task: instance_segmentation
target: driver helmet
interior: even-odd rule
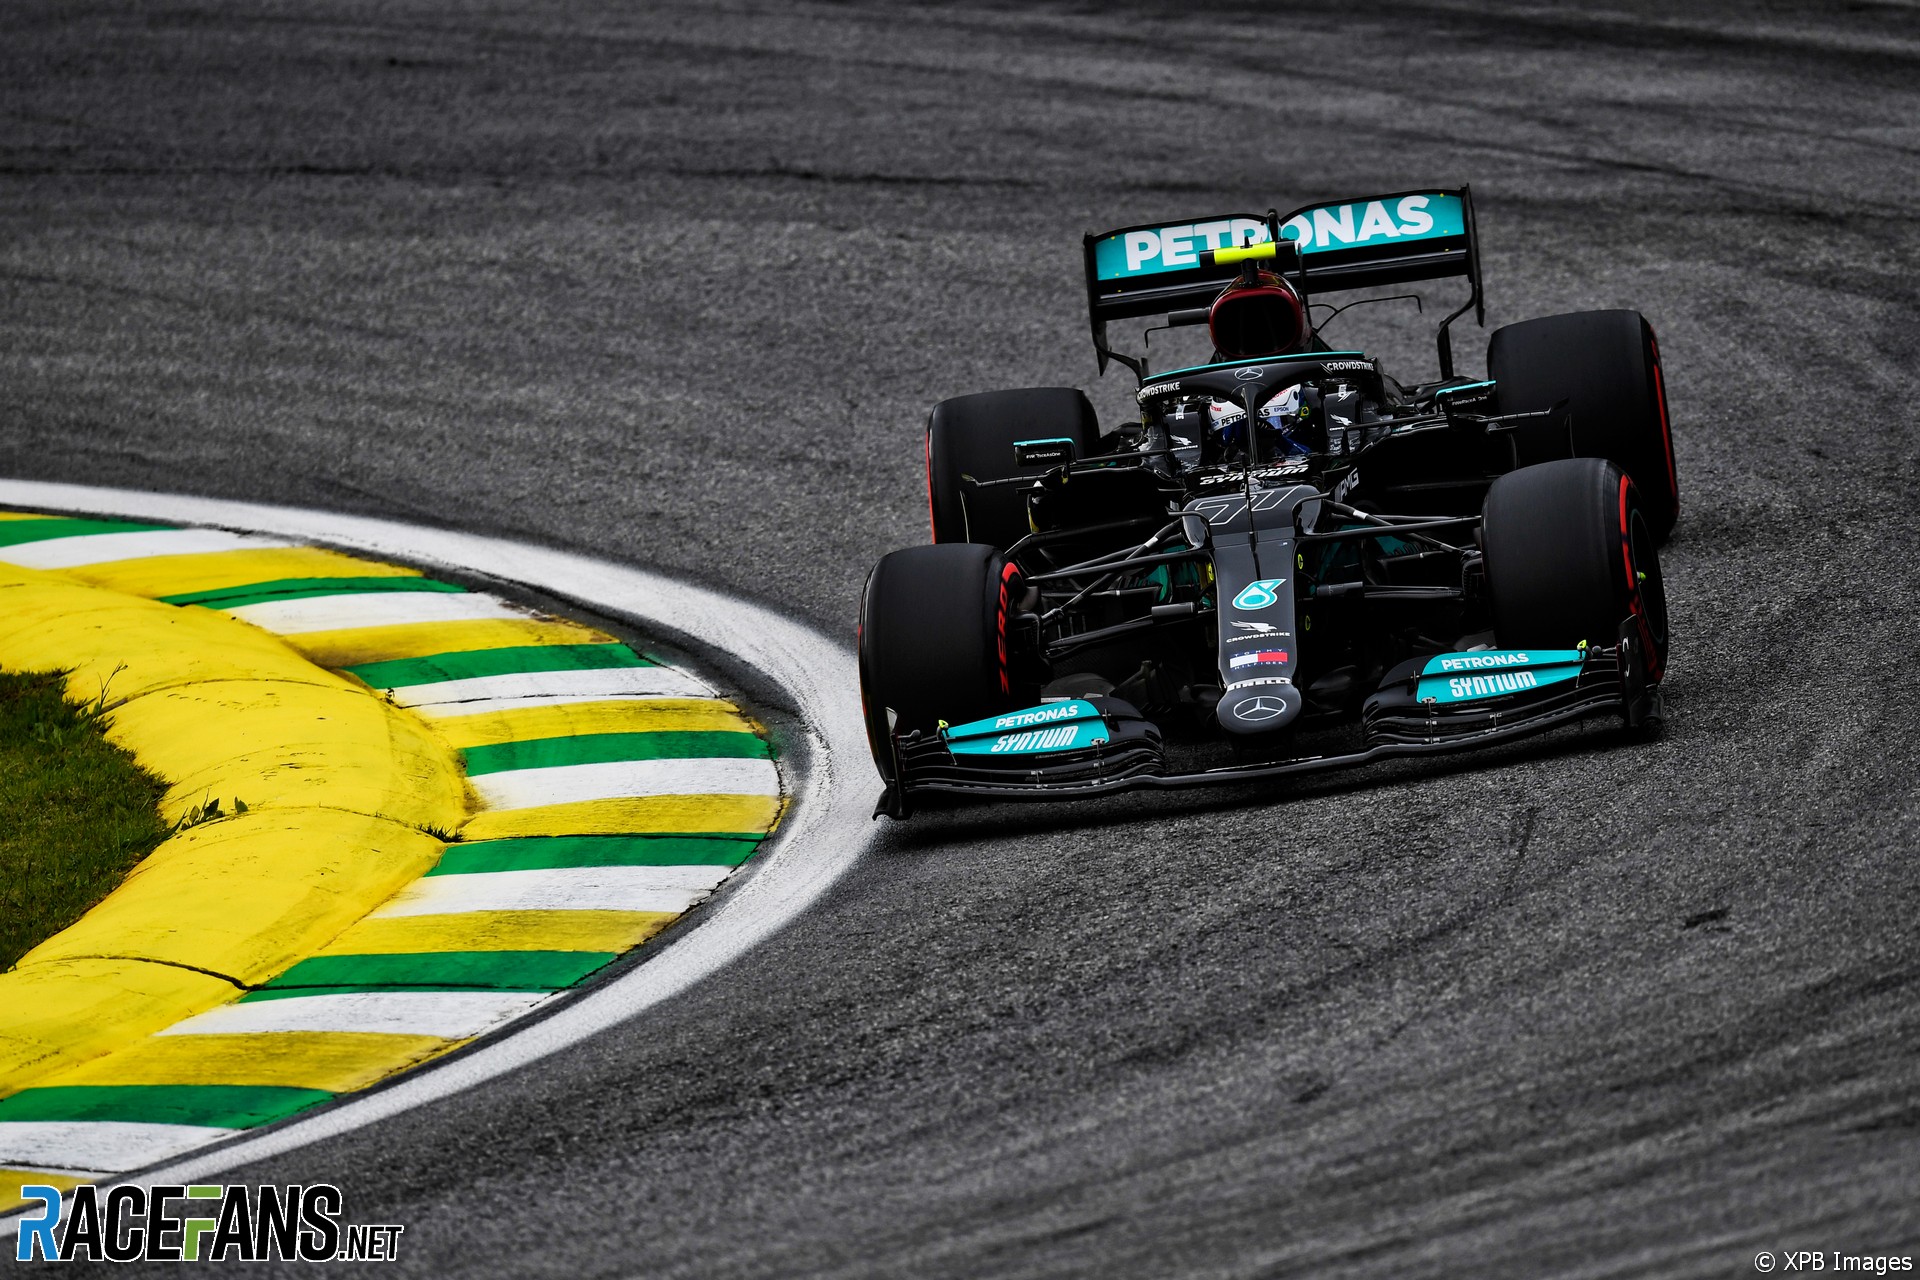
[[[1262,455],[1278,461],[1311,453],[1312,445],[1306,430],[1313,414],[1302,398],[1303,386],[1296,384],[1280,390],[1262,405],[1260,415],[1262,423],[1271,434],[1263,437]],[[1245,410],[1231,401],[1213,400],[1209,404],[1209,425],[1224,451],[1245,448]]]
[[[1213,344],[1223,359],[1246,359],[1286,354],[1304,349],[1311,335],[1304,305],[1295,289],[1276,273],[1261,271],[1235,282],[1217,297],[1209,309],[1208,324]]]

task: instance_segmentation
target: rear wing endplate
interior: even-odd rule
[[[1227,214],[1180,224],[1152,223],[1085,236],[1084,260],[1093,338],[1102,373],[1114,357],[1143,373],[1144,363],[1110,350],[1105,327],[1111,320],[1157,315],[1208,305],[1240,272],[1236,263],[1215,263],[1213,252],[1288,238],[1298,247],[1298,267],[1285,272],[1303,295],[1454,277],[1466,277],[1472,290],[1467,302],[1441,322],[1438,338],[1442,375],[1451,376],[1450,323],[1471,308],[1484,324],[1477,235],[1470,188],[1432,189],[1306,206],[1287,215]]]

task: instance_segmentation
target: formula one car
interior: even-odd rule
[[[1086,287],[1100,372],[1116,361],[1136,374],[1140,417],[1103,431],[1082,391],[1048,387],[960,396],[933,407],[924,446],[933,543],[887,554],[868,577],[861,608],[859,666],[870,744],[885,786],[877,811],[904,818],[929,794],[1043,800],[1243,781],[1489,745],[1601,714],[1638,729],[1659,724],[1668,621],[1657,549],[1678,518],[1678,492],[1660,361],[1652,327],[1636,311],[1594,311],[1527,320],[1492,333],[1485,380],[1454,375],[1448,326],[1469,310],[1485,321],[1471,190],[1463,187],[1116,230],[1085,237]],[[1438,380],[1405,386],[1361,351],[1329,349],[1312,320],[1326,293],[1461,276],[1471,292],[1438,326]],[[1144,318],[1164,327],[1207,325],[1214,360],[1161,373],[1108,345],[1109,322]]]

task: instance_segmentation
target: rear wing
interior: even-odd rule
[[[1308,205],[1287,215],[1228,214],[1181,224],[1150,223],[1085,236],[1084,259],[1093,337],[1101,371],[1116,358],[1144,376],[1146,362],[1110,350],[1105,329],[1110,320],[1175,313],[1206,306],[1240,273],[1237,263],[1215,261],[1216,251],[1290,239],[1298,252],[1277,254],[1274,261],[1305,299],[1314,293],[1455,277],[1466,277],[1472,290],[1467,302],[1441,322],[1437,336],[1442,376],[1452,376],[1449,324],[1471,308],[1484,325],[1477,233],[1469,186]]]

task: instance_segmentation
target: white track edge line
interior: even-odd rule
[[[678,937],[623,975],[585,993],[553,1015],[441,1064],[418,1068],[378,1091],[216,1149],[114,1181],[153,1186],[205,1181],[212,1175],[294,1150],[463,1091],[569,1047],[670,998],[724,967],[795,920],[860,858],[871,839],[871,806],[877,782],[869,765],[853,654],[812,627],[764,606],[646,570],[509,540],[301,508],[53,483],[0,479],[0,504],[215,526],[330,544],[415,564],[463,570],[571,598],[616,616],[678,632],[771,679],[794,700],[807,767],[781,761],[792,801],[780,826],[748,865],[752,871],[715,905],[705,906]],[[12,1237],[30,1210],[0,1218],[0,1240]]]

